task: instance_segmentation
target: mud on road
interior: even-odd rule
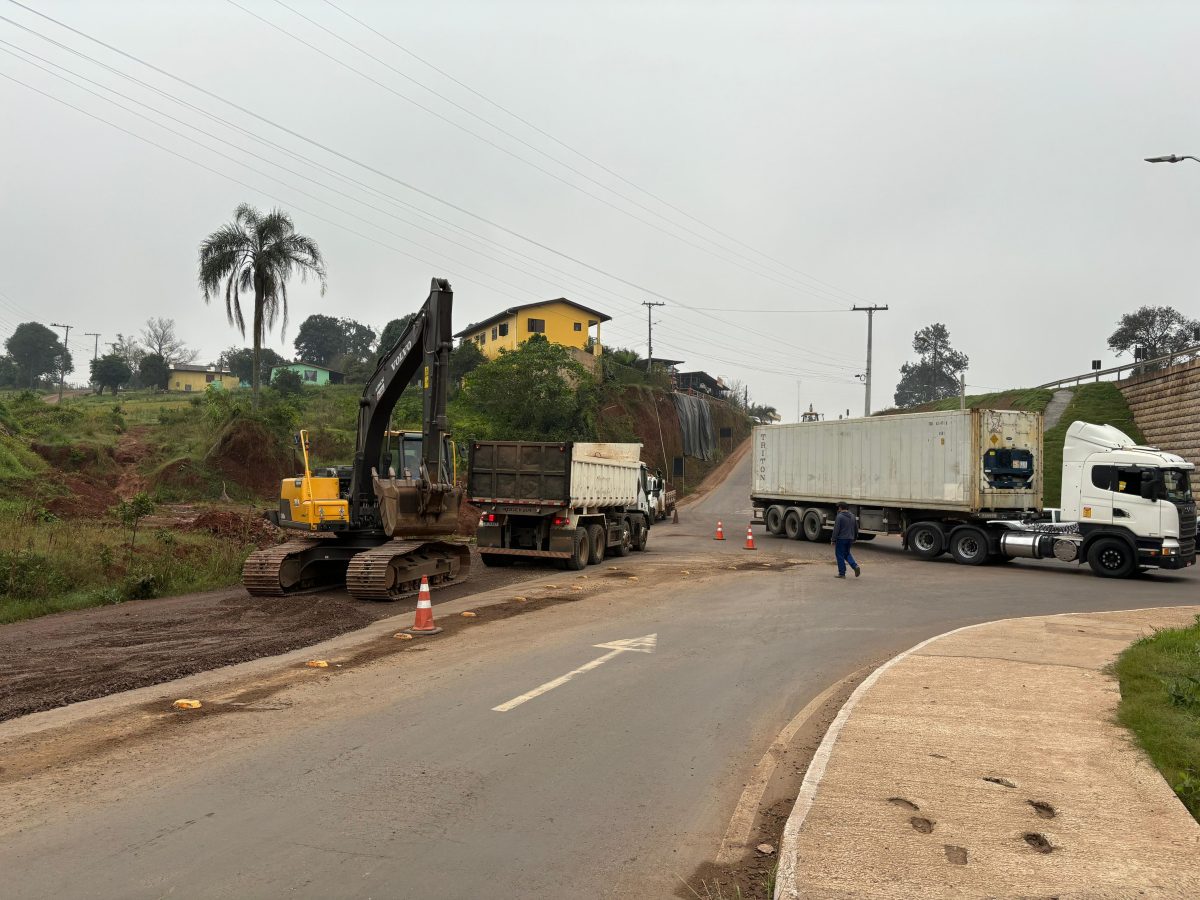
[[[150,685],[236,663],[280,654],[319,642],[383,618],[410,613],[414,602],[381,603],[356,600],[343,591],[312,593],[280,598],[251,597],[240,587],[180,596],[138,601],[46,616],[0,627],[0,721],[122,691]],[[507,569],[487,569],[474,551],[470,580],[433,593],[434,604],[547,575],[546,567],[518,566]]]

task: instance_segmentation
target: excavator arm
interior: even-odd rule
[[[447,280],[433,279],[429,297],[395,345],[385,352],[365,386],[359,405],[356,449],[349,491],[351,528],[362,530],[382,530],[391,537],[442,534],[455,531],[461,494],[453,484],[453,462],[448,457],[448,423],[446,414],[449,356],[452,345],[452,288]],[[423,393],[421,461],[418,472],[378,471],[395,405],[413,380]]]

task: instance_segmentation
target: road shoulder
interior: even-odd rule
[[[995,895],[1121,897],[1147,892],[1157,896],[1189,896],[1200,876],[1200,829],[1148,759],[1114,721],[1120,692],[1105,667],[1130,643],[1152,630],[1191,622],[1200,606],[1004,620],[961,629],[922,644],[892,661],[855,691],[818,750],[784,834],[775,897],[949,897]]]

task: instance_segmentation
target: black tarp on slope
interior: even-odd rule
[[[702,398],[676,393],[673,395],[681,428],[682,442],[684,455],[705,460],[712,459],[716,446],[716,439],[709,406]]]

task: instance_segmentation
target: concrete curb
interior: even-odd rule
[[[816,800],[817,794],[834,749],[846,724],[859,702],[889,669],[937,641],[971,630],[1002,623],[1052,618],[1069,614],[1058,613],[1038,616],[1022,616],[977,623],[948,631],[926,639],[890,659],[875,670],[855,689],[841,709],[818,746],[809,764],[793,809],[788,819],[780,842],[779,861],[776,875],[774,900],[799,900],[801,895],[796,884],[799,834]],[[1103,611],[1110,614],[1167,610],[1175,608],[1158,606]]]

